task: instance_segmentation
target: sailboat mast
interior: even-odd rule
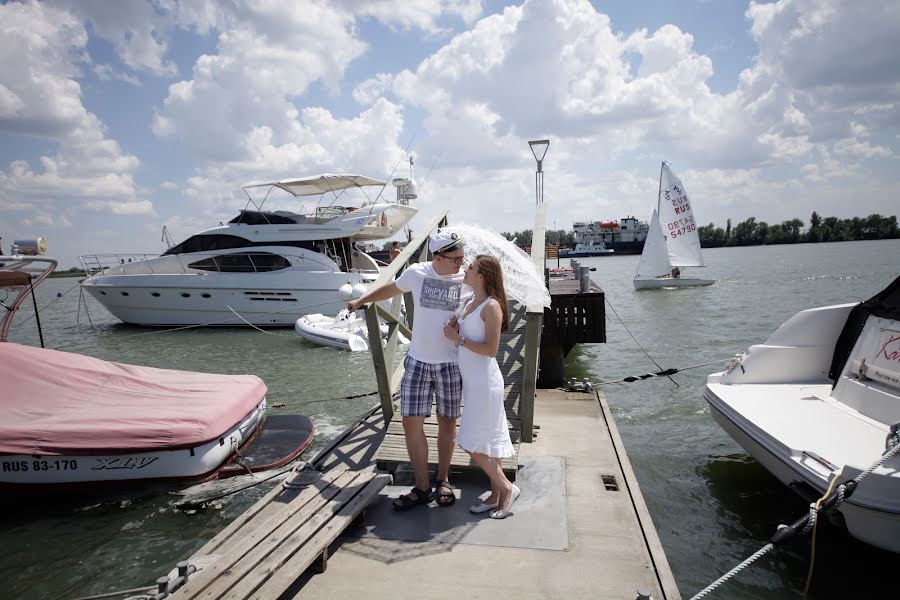
[[[662,161],[660,171],[659,181],[658,194],[657,213],[660,214],[661,202],[661,188],[663,168],[666,164],[665,161]]]

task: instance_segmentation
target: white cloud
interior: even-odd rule
[[[126,66],[134,70],[146,70],[159,75],[173,75],[176,71],[175,65],[164,58],[167,51],[166,37],[169,19],[162,13],[158,13],[151,2],[91,0],[50,0],[51,4],[64,8],[69,13],[89,22],[94,35],[112,43],[119,57]]]
[[[418,29],[428,33],[437,33],[444,30],[438,25],[438,21],[447,16],[460,18],[466,23],[471,23],[482,13],[481,0],[340,0],[336,4],[344,10],[361,17],[371,17],[388,26],[406,30]]]
[[[136,157],[123,153],[118,143],[106,137],[104,125],[96,115],[86,110],[82,102],[81,87],[77,81],[84,63],[87,34],[81,23],[67,12],[43,4],[30,3],[0,5],[0,69],[5,89],[3,105],[7,114],[0,116],[0,133],[44,138],[56,144],[56,152],[40,157],[40,170],[22,160],[13,161],[5,171],[0,170],[0,198],[6,203],[22,206],[34,206],[64,199],[97,198],[114,198],[123,205],[136,200],[132,174],[139,164]]]
[[[269,127],[274,145],[304,143],[302,128],[297,121],[299,112],[291,100],[306,93],[311,84],[318,81],[335,91],[348,64],[364,52],[366,45],[355,36],[352,16],[321,3],[290,3],[281,7],[269,4],[241,5],[226,21],[230,27],[219,34],[217,54],[201,56],[195,63],[191,80],[180,81],[170,86],[168,95],[154,119],[153,131],[161,137],[177,140],[199,159],[214,161],[248,160],[251,150],[246,143],[251,132],[260,127]]]
[[[100,80],[104,81],[117,80],[137,86],[141,86],[141,83],[139,79],[133,75],[116,70],[111,65],[105,64],[98,64],[93,67],[94,72]]]

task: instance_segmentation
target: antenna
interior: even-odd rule
[[[167,244],[167,249],[172,248],[175,244],[165,224],[162,229],[162,236],[161,241]]]
[[[385,183],[376,198],[373,204],[377,203],[384,191],[388,183],[391,179],[393,175],[403,158],[403,156],[406,156],[409,148],[415,139],[416,136],[415,133],[405,148],[403,153],[400,158],[395,165]]]

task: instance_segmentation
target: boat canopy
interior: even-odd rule
[[[900,275],[894,281],[883,290],[868,300],[857,305],[850,313],[842,331],[836,342],[829,375],[836,386],[846,363],[850,356],[856,343],[866,324],[870,315],[900,322]]]
[[[315,176],[267,182],[253,182],[243,185],[244,190],[249,188],[274,186],[284,190],[297,197],[301,196],[320,195],[349,188],[368,186],[384,186],[385,182],[361,175],[347,174],[323,174]]]
[[[248,375],[217,375],[120,364],[82,355],[9,343],[0,343],[0,381],[4,382],[0,399],[0,454],[33,455],[84,455],[195,447],[219,438],[255,408],[265,397],[268,388],[259,377]]]

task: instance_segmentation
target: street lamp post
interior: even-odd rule
[[[550,144],[550,139],[534,140],[529,141],[529,145],[537,162],[536,181],[536,205],[543,203],[543,178],[542,163]],[[558,259],[558,267],[559,265],[559,256]]]
[[[537,162],[536,181],[536,204],[543,204],[543,178],[542,163],[550,144],[550,139],[543,140],[533,140],[529,141],[529,145]]]

